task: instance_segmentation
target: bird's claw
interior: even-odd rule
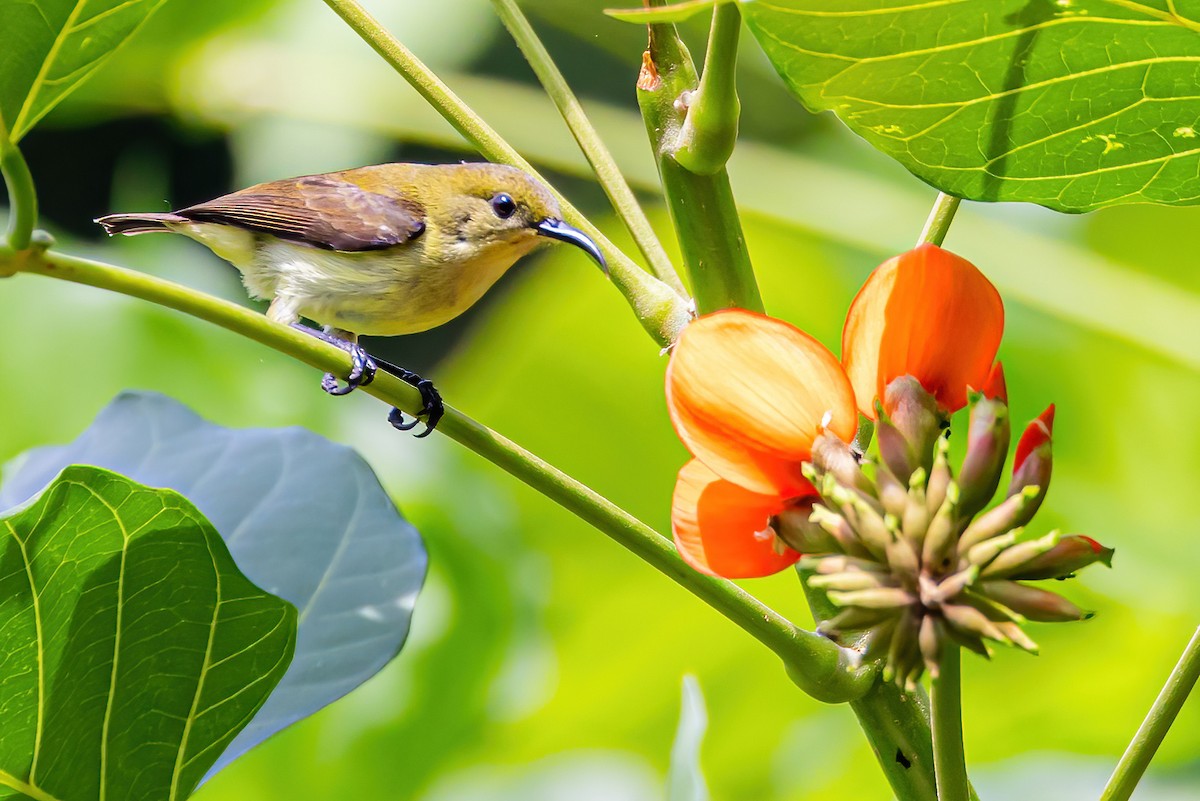
[[[340,386],[336,376],[330,372],[323,375],[321,383],[322,389],[330,395],[339,396],[346,395],[359,387],[368,385],[374,380],[378,367],[374,359],[358,344],[351,344],[347,349],[352,361],[352,368],[347,377],[345,386]]]
[[[439,392],[429,379],[420,379],[414,385],[420,393],[422,401],[422,409],[410,422],[405,420],[403,413],[400,409],[394,407],[389,413],[388,420],[391,425],[398,430],[405,431],[413,430],[421,421],[421,417],[425,418],[426,429],[415,437],[422,438],[429,435],[434,429],[444,414],[444,404]]]
[[[398,430],[410,431],[425,417],[426,430],[417,435],[418,439],[432,432],[444,414],[444,405],[440,394],[431,381],[422,378],[417,374],[383,360],[376,360],[358,344],[336,336],[331,332],[312,329],[298,323],[291,323],[292,327],[342,349],[351,356],[352,366],[344,387],[340,385],[336,376],[331,373],[324,374],[321,383],[322,389],[329,394],[339,396],[348,394],[358,387],[370,384],[374,379],[378,370],[382,370],[419,390],[422,403],[422,408],[411,422],[406,421],[402,412],[396,408],[391,409],[388,418],[389,423]]]

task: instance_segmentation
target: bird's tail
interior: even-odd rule
[[[146,213],[142,214],[112,214],[95,219],[94,221],[104,227],[107,234],[111,236],[120,234],[129,235],[166,231],[170,230],[165,223],[180,222],[187,222],[186,218],[172,213]]]

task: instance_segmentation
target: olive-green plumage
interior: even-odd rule
[[[427,165],[396,163],[264,183],[206,202],[166,214],[114,214],[96,220],[111,234],[135,234],[164,231],[178,232],[203,244],[239,269],[252,296],[272,301],[267,315],[281,323],[293,323],[302,316],[320,323],[336,335],[353,343],[358,335],[395,335],[427,330],[456,317],[477,301],[515,261],[539,245],[542,236],[577,244],[604,266],[598,247],[587,236],[562,222],[558,201],[540,182],[516,168],[493,164]]]

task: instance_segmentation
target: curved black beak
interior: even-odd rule
[[[539,235],[576,245],[587,253],[595,260],[607,276],[608,272],[605,258],[597,245],[588,235],[558,219],[548,218],[537,224],[536,229]]]

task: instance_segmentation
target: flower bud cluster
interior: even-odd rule
[[[1026,621],[1059,622],[1085,619],[1091,616],[1058,594],[1024,582],[1065,578],[1095,561],[1109,564],[1113,552],[1087,537],[1052,532],[1040,537],[1027,536],[1025,529],[1044,499],[1051,475],[1052,406],[1029,426],[1018,444],[1012,476],[1005,499],[988,509],[1001,480],[1010,440],[1008,409],[1002,396],[971,395],[966,455],[957,471],[951,470],[945,418],[933,396],[907,375],[891,382],[877,411],[878,460],[865,459],[834,435],[820,435],[804,470],[820,497],[782,513],[773,522],[781,540],[805,556],[800,564],[811,588],[821,589],[840,611],[820,625],[821,632],[839,639],[852,632],[867,632],[860,642],[868,658],[885,658],[884,678],[912,688],[927,668],[936,677],[942,649],[952,642],[989,657],[993,641],[1037,653],[1037,646],[1021,627]]]

